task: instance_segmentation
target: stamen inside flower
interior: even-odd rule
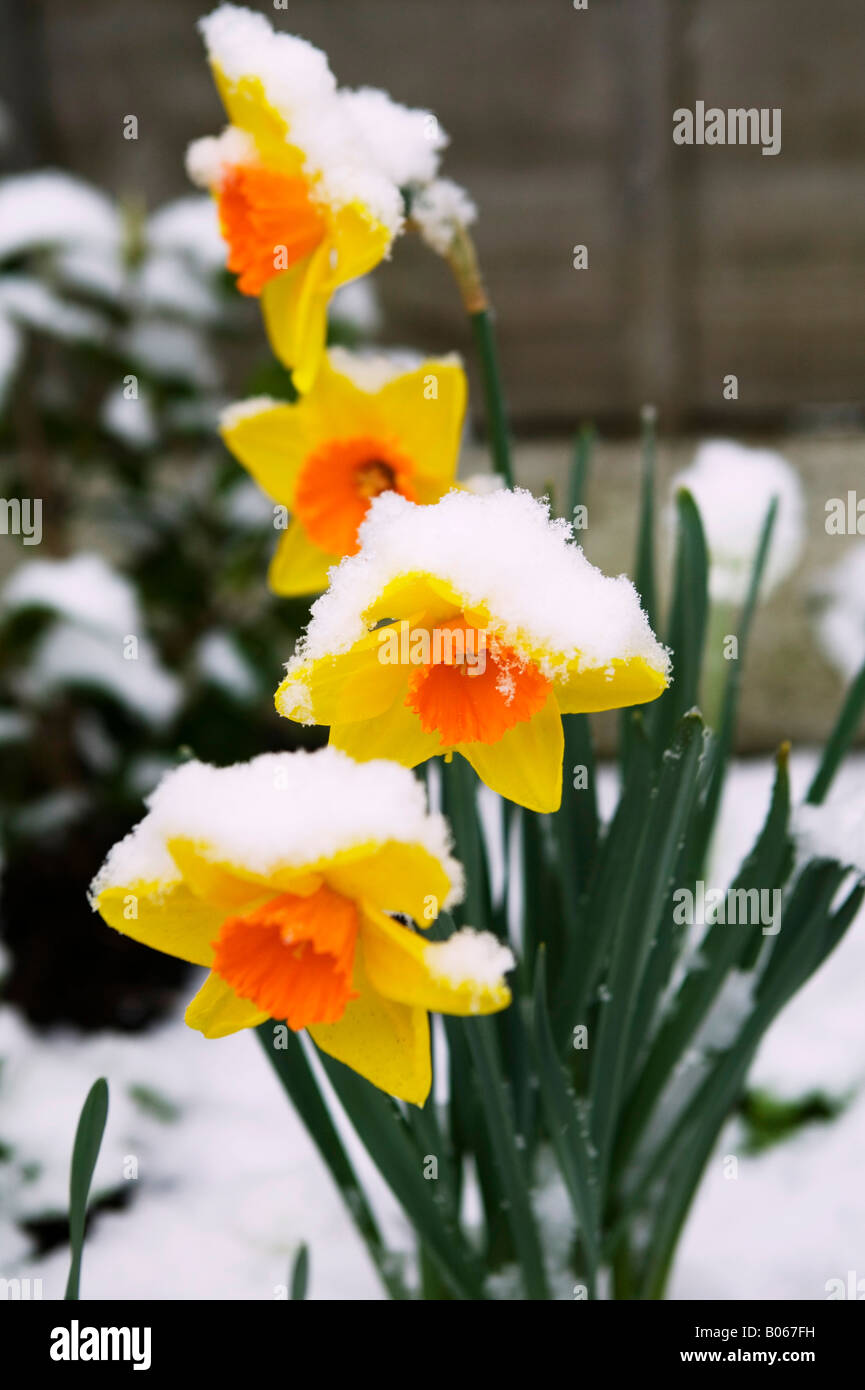
[[[319,245],[325,233],[325,221],[310,197],[307,181],[301,175],[290,175],[252,166],[236,166],[224,175],[218,196],[219,217],[222,233],[229,247],[227,267],[238,276],[237,287],[244,294],[257,295],[269,280],[307,255]]]
[[[368,437],[331,440],[310,454],[299,473],[295,489],[294,510],[312,540],[325,551],[334,555],[354,554],[358,550],[357,531],[374,497],[385,491],[395,491],[410,500],[415,500],[410,480],[414,470],[411,461],[386,442]]]
[[[242,998],[251,1000],[274,1019],[284,1020],[297,1031],[312,1024],[337,1022],[354,993],[351,988],[358,920],[354,902],[324,885],[309,897],[285,893],[248,912],[224,921],[214,945],[213,969]]]
[[[425,732],[440,732],[442,746],[449,749],[470,742],[494,743],[519,722],[528,721],[545,706],[552,685],[535,664],[514,649],[476,628],[460,616],[431,630],[431,661],[413,670],[405,703],[416,712]],[[462,643],[453,641],[462,632]]]

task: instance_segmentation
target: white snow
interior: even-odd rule
[[[328,361],[333,370],[349,378],[358,389],[373,395],[400,376],[417,370],[425,360],[422,354],[409,349],[374,350],[370,349],[352,350],[341,347],[333,347],[327,352]],[[450,354],[437,360],[443,365],[462,365],[458,354]]]
[[[821,576],[816,586],[817,595],[823,600],[823,608],[817,620],[818,637],[825,652],[835,666],[848,680],[853,678],[865,660],[865,542],[860,541],[847,548],[836,565]]]
[[[141,391],[136,397],[127,397],[122,385],[118,385],[103,399],[99,416],[102,427],[131,447],[145,450],[153,447],[159,438],[156,418],[148,396]]]
[[[0,315],[0,410],[4,407],[8,395],[11,389],[21,356],[21,338],[16,326],[7,318]]]
[[[386,843],[419,844],[439,860],[452,885],[447,902],[458,901],[462,891],[462,871],[450,854],[450,833],[444,818],[428,813],[424,788],[411,772],[393,763],[378,761],[359,764],[333,748],[309,752],[264,754],[248,762],[221,769],[191,760],[167,775],[148,799],[148,814],[126,838],[113,848],[92,886],[94,895],[109,886],[123,886],[136,881],[177,881],[163,848],[174,837],[195,841],[210,860],[239,863],[256,873],[269,874],[286,867],[301,867],[333,856],[343,850]]]
[[[0,260],[42,246],[77,243],[99,243],[115,248],[121,240],[120,221],[115,206],[106,195],[69,174],[54,170],[45,170],[7,178],[0,183]]]
[[[2,593],[3,607],[9,610],[30,606],[46,607],[59,619],[40,637],[27,668],[18,676],[18,692],[37,703],[56,690],[71,685],[96,686],[106,690],[148,722],[158,725],[171,719],[180,702],[180,682],[160,665],[157,655],[144,634],[144,624],[133,589],[100,555],[83,553],[64,560],[39,560],[21,566],[13,572]]]
[[[372,276],[365,276],[340,286],[330,302],[329,311],[331,323],[351,329],[358,333],[371,336],[378,332],[382,324],[382,315]]]
[[[93,1079],[105,1074],[112,1089],[109,1122],[93,1188],[99,1193],[125,1186],[123,1164],[131,1155],[139,1165],[128,1209],[97,1216],[87,1236],[82,1289],[85,1298],[266,1299],[283,1296],[291,1261],[302,1240],[311,1246],[311,1299],[364,1300],[383,1298],[383,1291],[330,1179],[254,1039],[243,1033],[213,1043],[175,1019],[142,1035],[103,1034],[92,1037],[28,1029],[8,1007],[0,1011],[0,1137],[15,1149],[14,1162],[0,1166],[4,1207],[11,1216],[0,1225],[0,1266],[6,1276],[42,1277],[45,1299],[61,1299],[69,1264],[65,1248],[38,1260],[27,1258],[30,1242],[12,1219],[66,1210],[69,1154],[80,1107]],[[739,1125],[728,1125],[708,1168],[676,1262],[670,1294],[673,1299],[823,1300],[829,1279],[865,1278],[865,1201],[860,1172],[865,1129],[865,1092],[861,1093],[837,1122],[806,1127],[800,1135],[755,1157],[743,1154]],[[861,983],[865,969],[865,918],[860,918],[836,952],[775,1023],[759,1053],[750,1082],[793,1097],[815,1086],[843,1096],[864,1081]],[[764,816],[774,770],[770,759],[735,764],[723,808],[713,881],[722,882],[739,864]],[[544,1227],[551,1277],[560,1263],[563,1298],[568,1212],[551,1165],[543,1166],[531,1199]],[[410,1251],[413,1235],[347,1126],[341,1129],[393,1247]],[[131,1100],[130,1087],[148,1086],[180,1111],[176,1122],[161,1122]],[[859,754],[839,774],[839,794],[865,786],[865,759]],[[790,763],[794,787],[800,796],[814,770],[814,756],[800,753]],[[519,1298],[516,1280],[505,1277],[490,1292]],[[24,1183],[21,1167],[31,1161],[40,1166],[35,1181]],[[724,1159],[738,1157],[738,1177],[731,1180]]]
[[[206,196],[187,195],[167,203],[149,217],[146,227],[147,246],[154,252],[169,253],[185,258],[211,274],[223,267],[225,256],[225,245],[220,233],[217,210],[211,198]]]
[[[452,180],[438,179],[419,192],[412,202],[411,215],[425,241],[439,255],[447,254],[456,233],[467,228],[475,222],[477,217],[477,208],[465,189]]]
[[[102,556],[94,553],[81,553],[64,560],[39,560],[19,567],[9,579],[2,593],[4,607],[11,609],[27,606],[45,607],[76,622],[117,633],[141,632],[142,619],[132,585],[109,566]]]
[[[196,648],[195,657],[197,669],[202,675],[237,699],[248,700],[256,694],[257,684],[254,672],[233,636],[228,631],[213,629],[201,638]]]
[[[839,797],[837,792],[821,805],[802,804],[797,810],[793,821],[801,857],[832,858],[845,866],[855,869],[860,876],[865,876],[865,793],[861,787],[843,797]]]
[[[40,703],[44,695],[69,686],[95,686],[108,692],[147,722],[157,726],[166,723],[173,717],[180,703],[181,692],[178,680],[159,665],[157,656],[146,638],[138,638],[135,659],[129,659],[124,654],[122,638],[96,633],[74,624],[61,622],[53,626],[39,641],[29,666],[18,682],[20,695]]]
[[[435,944],[426,959],[431,971],[436,977],[446,980],[455,988],[468,983],[484,986],[495,986],[504,974],[515,968],[516,963],[512,951],[491,933],[466,927],[454,933],[444,942]]]
[[[386,92],[371,88],[363,88],[355,91],[345,90],[340,93],[340,101],[352,124],[358,129],[376,164],[387,177],[400,188],[418,184],[427,184],[434,179],[438,169],[440,154],[450,141],[433,114],[425,110],[408,108],[392,100]]]
[[[804,541],[804,499],[798,474],[780,454],[766,449],[749,449],[728,440],[712,440],[700,445],[692,465],[673,479],[674,488],[685,487],[692,493],[702,519],[710,560],[709,588],[714,600],[739,604],[746,595],[751,569],[765,518],[773,497],[778,497],[778,510],[764,573],[761,595],[765,598],[796,569]]]
[[[213,388],[218,380],[217,364],[201,337],[191,325],[165,320],[140,320],[132,325],[125,337],[124,346],[130,357],[160,379],[187,381],[202,388]]]
[[[373,503],[359,531],[361,550],[331,571],[331,588],[313,604],[309,626],[287,668],[289,679],[308,661],[347,650],[368,631],[364,615],[390,582],[403,576],[428,573],[451,584],[467,609],[487,607],[495,634],[518,650],[543,648],[546,655],[539,663],[550,677],[575,660],[581,670],[606,667],[614,658],[642,657],[656,669],[667,673],[670,659],[653,635],[630,579],[605,577],[572,541],[573,532],[567,521],[550,519],[548,504],[523,491],[500,490],[484,497],[454,490],[433,506],[417,506],[395,493],[381,494]],[[303,679],[291,686],[285,700],[304,702]]]
[[[219,136],[206,136],[191,142],[186,151],[186,171],[190,179],[196,186],[207,189],[216,189],[227,170],[234,166],[255,164],[259,162],[255,145],[248,133],[228,124]],[[223,261],[225,252],[223,243]]]
[[[109,334],[106,320],[93,311],[66,302],[37,280],[26,275],[7,275],[0,277],[0,314],[27,326],[65,341],[77,341],[100,344]]]

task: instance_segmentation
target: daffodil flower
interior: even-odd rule
[[[221,431],[225,444],[291,520],[280,541],[268,576],[272,589],[285,596],[319,592],[326,587],[328,570],[357,548],[357,532],[374,497],[388,490],[420,503],[435,503],[450,488],[455,476],[466,395],[465,375],[457,357],[423,360],[404,354],[370,355],[330,349],[310,393],[292,406],[261,397],[232,405],[222,414]]]
[[[225,4],[199,22],[214,78],[230,123],[221,136],[196,140],[188,150],[187,169],[194,182],[210,189],[218,204],[222,234],[228,245],[228,264],[242,293],[259,297],[273,351],[293,373],[294,386],[302,393],[311,389],[325,344],[327,305],[337,287],[373,269],[388,253],[394,237],[402,228],[401,191],[371,158],[348,103],[342,100],[324,54],[302,39],[274,31],[262,14]]]
[[[313,605],[310,623],[275,697],[279,713],[300,722],[330,725],[330,744],[359,759],[388,757],[410,768],[436,755],[462,754],[491,789],[533,811],[552,812],[561,804],[564,714],[620,708],[654,700],[669,684],[669,657],[654,636],[629,579],[606,577],[587,561],[565,521],[550,521],[548,506],[527,493],[499,491],[484,496],[454,491],[432,507],[419,507],[394,493],[377,498],[360,530],[361,549],[332,572],[330,589]]]
[[[111,852],[91,887],[91,902],[111,927],[153,948],[210,970],[187,1010],[186,1022],[212,1039],[273,1019],[295,1030],[306,1029],[319,1048],[394,1096],[422,1106],[431,1087],[428,1011],[468,1016],[502,1010],[511,1000],[502,972],[513,967],[513,956],[495,937],[466,928],[442,942],[431,942],[389,914],[400,913],[427,927],[441,909],[462,896],[462,870],[452,857],[446,821],[428,812],[423,788],[410,773],[394,764],[358,763],[330,747],[314,753],[264,754],[248,763],[220,769],[191,761],[166,776],[150,799],[148,815]]]

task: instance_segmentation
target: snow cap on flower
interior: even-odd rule
[[[264,879],[283,870],[302,869],[342,854],[393,843],[417,845],[436,862],[448,884],[441,905],[451,904],[462,896],[462,872],[451,854],[448,826],[441,815],[428,813],[423,785],[396,764],[358,764],[332,748],[312,753],[269,753],[229,767],[217,767],[192,760],[168,773],[147,800],[148,814],[128,836],[114,847],[93,884],[93,893],[131,881],[173,883],[183,877],[168,848],[172,841],[189,841],[207,863],[231,863]]]
[[[424,788],[404,769],[390,762],[356,763],[333,747],[314,752],[268,754],[226,769],[189,762],[166,776],[149,799],[147,816],[111,852],[91,887],[91,901],[109,925],[140,943],[211,970],[187,1011],[186,1023],[214,1039],[274,1019],[297,1031],[307,1029],[317,1046],[391,1094],[422,1106],[432,1083],[428,1011],[467,1015],[495,1012],[509,1005],[510,993],[502,975],[515,963],[509,951],[495,940],[466,928],[443,942],[429,940],[391,914],[409,915],[423,928],[462,893],[462,870],[452,856],[447,822],[427,810]]]
[[[563,713],[620,708],[658,698],[669,681],[669,655],[655,638],[629,579],[606,577],[586,560],[567,521],[550,519],[549,507],[527,492],[499,490],[482,496],[454,490],[433,506],[420,507],[393,492],[375,499],[358,533],[360,550],[332,571],[330,589],[313,605],[310,621],[275,698],[280,713],[299,722],[329,724],[331,743],[359,758],[388,757],[411,767],[437,754],[462,753],[490,788],[535,811],[554,811],[562,799]]]
[[[766,597],[796,568],[804,539],[802,486],[794,469],[778,452],[762,449],[749,449],[731,441],[717,440],[701,444],[691,466],[677,475],[673,486],[686,488],[692,494],[700,512],[710,558],[709,588],[713,599],[737,604],[744,600],[762,529],[772,498],[778,497],[778,509],[763,578],[762,595]]]
[[[606,669],[614,659],[641,658],[666,676],[670,659],[653,634],[632,583],[625,575],[610,579],[588,561],[565,520],[551,518],[548,505],[523,488],[512,492],[501,487],[483,496],[453,490],[434,507],[421,508],[390,492],[375,500],[360,531],[361,552],[343,562],[333,574],[330,589],[313,605],[311,621],[288,670],[332,652],[343,652],[367,632],[366,612],[395,580],[417,573],[431,574],[454,590],[464,607],[488,613],[489,626],[505,641],[539,654],[545,674],[555,676],[576,662],[579,670]]]

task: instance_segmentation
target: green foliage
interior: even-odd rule
[[[618,1299],[662,1299],[681,1231],[707,1161],[729,1116],[743,1115],[754,1152],[811,1120],[831,1120],[838,1106],[817,1095],[785,1105],[747,1090],[748,1072],[760,1042],[780,1011],[841,939],[861,903],[865,887],[856,882],[838,902],[846,870],[827,860],[796,865],[791,839],[788,746],[779,748],[774,788],[761,831],[728,889],[738,895],[781,893],[781,930],[765,933],[759,921],[679,925],[674,914],[678,891],[695,888],[708,868],[713,829],[734,742],[741,672],[775,513],[767,515],[738,629],[739,657],[721,692],[719,730],[707,729],[697,708],[709,611],[706,548],[699,515],[688,493],[677,498],[678,540],[665,637],[673,652],[675,683],[652,707],[624,712],[619,798],[611,819],[602,824],[596,804],[591,722],[587,716],[567,716],[563,806],[554,816],[535,816],[500,802],[506,859],[504,898],[493,896],[489,843],[479,815],[476,785],[463,759],[442,766],[442,799],[467,876],[469,898],[454,918],[508,937],[520,902],[513,1007],[488,1019],[446,1018],[449,1098],[419,1111],[392,1103],[336,1061],[323,1064],[340,1102],[418,1235],[420,1297],[511,1297],[535,1299],[598,1295],[603,1285]],[[569,1256],[563,1263],[536,1185],[551,1155],[574,1226]],[[653,438],[646,432],[637,565],[646,594],[655,593],[652,480]],[[865,683],[860,678],[843,708],[816,786],[824,794],[860,718]],[[586,495],[588,434],[583,433],[577,451],[568,503],[578,505]],[[463,1196],[474,1181],[480,1201],[480,1230],[465,1228]],[[424,1160],[433,1154],[441,1161],[436,1183],[422,1181]],[[444,913],[431,934],[447,937],[455,923]],[[571,784],[571,768],[590,773]]]

